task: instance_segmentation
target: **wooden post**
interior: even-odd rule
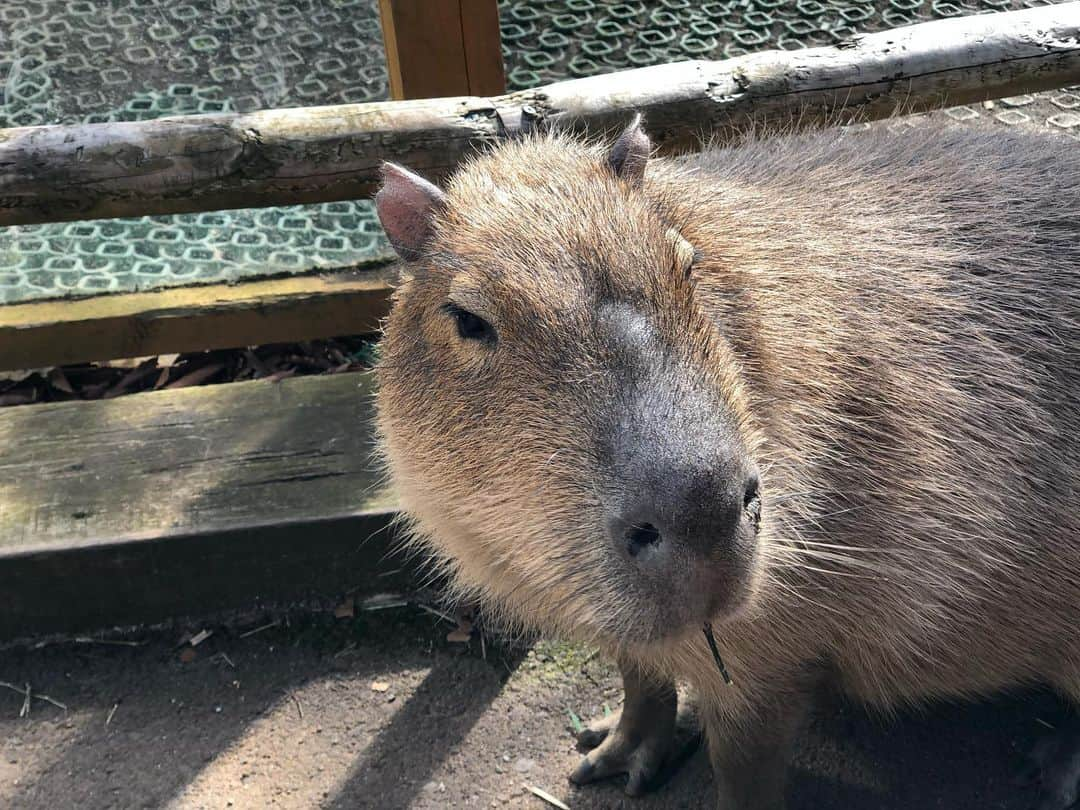
[[[469,95],[478,96],[502,95],[506,90],[499,29],[498,5],[496,0],[380,0],[379,4],[392,98],[397,100]]]

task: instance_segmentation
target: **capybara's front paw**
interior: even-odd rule
[[[627,680],[626,700],[621,711],[604,717],[588,725],[577,737],[579,747],[589,752],[570,776],[571,782],[581,785],[625,773],[627,777],[625,791],[631,797],[662,787],[701,744],[701,725],[694,701],[686,696],[680,702],[673,684],[657,688],[649,687],[636,680]]]
[[[662,722],[651,728],[642,728],[640,723],[625,722],[626,712],[620,712],[591,723],[578,737],[579,746],[589,751],[569,778],[576,784],[585,784],[620,774],[627,774],[626,793],[631,796],[638,796],[655,787],[662,770],[674,753],[675,739],[675,722]]]

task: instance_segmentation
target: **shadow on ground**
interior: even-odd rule
[[[0,687],[0,806],[18,808],[125,808],[314,807],[347,808],[548,807],[526,789],[534,785],[562,799],[572,808],[692,808],[708,806],[712,783],[703,754],[696,755],[659,796],[627,800],[616,783],[571,790],[564,776],[578,759],[570,736],[567,710],[593,717],[619,701],[618,679],[611,667],[572,648],[550,643],[516,656],[490,644],[482,651],[445,641],[447,625],[408,607],[345,619],[310,614],[279,618],[276,626],[241,638],[247,628],[219,626],[197,649],[180,645],[186,634],[178,629],[136,635],[139,646],[69,642],[0,651],[0,680],[48,696],[68,706],[67,711],[35,698],[28,717],[19,717],[25,696]],[[991,703],[943,706],[885,723],[844,705],[829,708],[807,736],[797,759],[790,794],[793,809],[1027,808],[1028,798],[1014,779],[1034,741],[1059,721],[1063,709],[1050,695],[1031,693]]]

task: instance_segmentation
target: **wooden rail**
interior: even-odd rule
[[[553,126],[608,130],[624,124],[632,111],[644,111],[652,139],[663,151],[691,147],[704,134],[755,124],[792,121],[799,126],[889,116],[899,108],[916,111],[1080,83],[1080,1],[1032,9],[943,20],[856,37],[835,46],[797,51],[769,51],[725,61],[692,61],[620,72],[487,98],[468,97],[263,111],[249,114],[194,116],[145,121],[0,130],[0,225],[319,202],[368,196],[376,189],[381,161],[397,160],[433,177],[442,176],[478,146],[516,132]]]
[[[195,287],[171,288],[160,291],[99,296],[83,299],[33,302],[0,306],[0,370],[29,368],[176,352],[194,351],[376,332],[389,309],[394,270],[380,268]]]

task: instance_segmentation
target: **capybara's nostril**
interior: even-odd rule
[[[760,476],[755,468],[748,475],[743,498],[743,513],[757,532],[760,528],[762,509],[760,490]]]
[[[749,473],[745,487],[744,492],[743,504],[744,508],[749,508],[753,502],[759,499],[760,495],[760,480],[759,475],[756,470]]]
[[[624,535],[626,539],[628,553],[635,558],[644,548],[660,542],[661,538],[659,530],[649,522],[628,527]]]

